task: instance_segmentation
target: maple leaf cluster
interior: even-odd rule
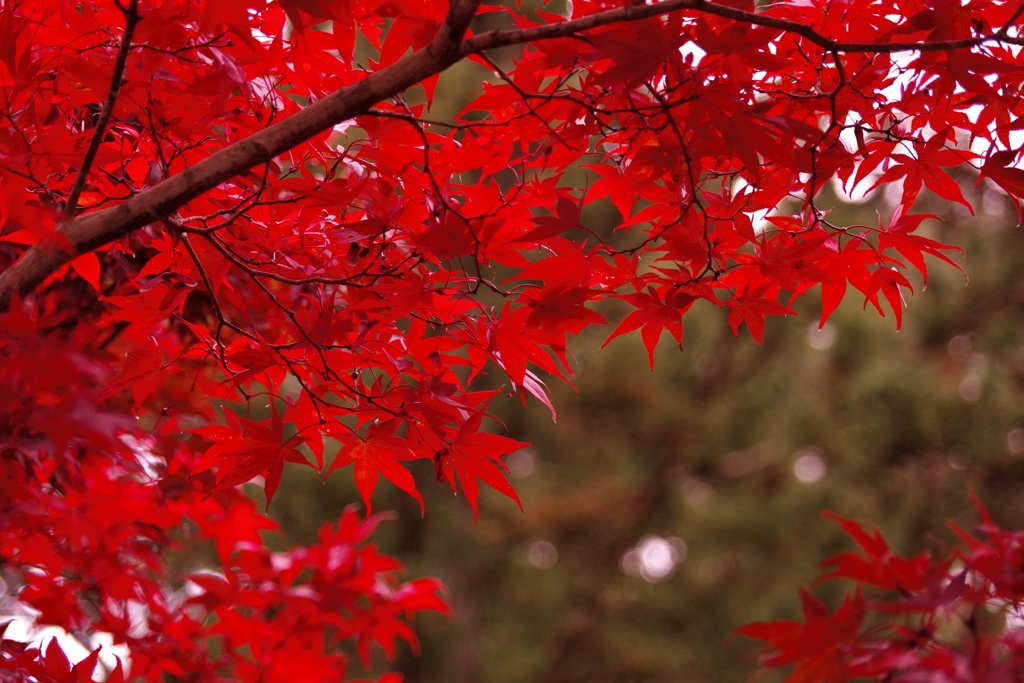
[[[828,512],[860,548],[860,552],[843,552],[824,561],[822,581],[847,580],[856,585],[834,612],[807,590],[802,588],[803,621],[779,621],[748,624],[738,632],[764,642],[766,668],[788,668],[787,682],[871,680],[902,681],[1016,681],[1024,664],[1024,586],[1020,569],[1024,556],[1024,532],[1002,530],[976,500],[983,522],[979,538],[951,525],[966,546],[937,558],[925,553],[907,558],[894,553],[880,533]]]
[[[498,394],[514,392],[556,414],[545,381],[572,378],[571,337],[618,319],[607,340],[638,330],[652,363],[664,331],[682,346],[684,314],[696,305],[721,308],[733,330],[761,340],[767,316],[792,314],[793,299],[820,286],[824,321],[849,292],[899,322],[912,271],[927,279],[926,256],[952,263],[952,247],[918,233],[931,217],[914,211],[924,190],[971,209],[950,169],[992,182],[1016,202],[1024,192],[1019,136],[1023,63],[1017,5],[995,0],[950,3],[811,0],[768,4],[674,0],[645,3],[576,0],[569,16],[478,2],[252,0],[23,0],[0,2],[0,465],[3,476],[0,556],[21,601],[39,612],[38,621],[74,631],[105,631],[130,647],[133,677],[274,677],[288,635],[291,660],[336,681],[347,665],[338,645],[353,638],[364,661],[375,642],[392,655],[395,638],[413,641],[405,617],[443,607],[430,580],[398,585],[395,564],[364,543],[368,528],[348,514],[312,548],[274,555],[258,535],[269,524],[238,491],[241,484],[262,477],[268,505],[287,463],[328,473],[350,466],[367,509],[381,476],[422,503],[423,476],[463,494],[477,514],[480,482],[518,503],[502,458],[525,444],[493,432],[487,409]],[[824,187],[891,188],[899,201],[876,225],[835,224],[820,197]],[[93,674],[55,650],[4,641],[0,666],[37,679],[88,680]],[[434,117],[440,74],[465,59],[485,74],[453,117]],[[167,562],[192,537],[216,544],[219,575],[173,575]],[[613,212],[614,230],[593,227],[594,211]]]
[[[278,529],[237,486],[220,486],[226,477],[244,481],[229,465],[210,473],[196,455],[182,446],[156,442],[133,418],[101,408],[105,369],[49,336],[41,336],[29,318],[11,314],[2,349],[9,372],[0,374],[0,395],[10,398],[2,423],[17,446],[6,445],[0,458],[0,555],[6,584],[37,625],[56,626],[69,633],[105,633],[130,654],[130,679],[121,660],[104,680],[202,680],[284,678],[297,666],[311,672],[307,680],[338,681],[352,668],[342,645],[352,646],[363,666],[370,667],[375,645],[393,660],[398,639],[417,645],[409,620],[422,611],[447,612],[443,587],[434,579],[397,580],[401,565],[367,541],[380,517],[366,518],[349,507],[337,523],[324,525],[314,546],[271,552],[265,533]],[[72,666],[55,638],[42,648],[0,635],[0,680],[92,682],[100,650]],[[180,569],[175,557],[188,557],[204,545],[212,546],[216,569]],[[268,431],[254,428],[235,458],[263,455]]]

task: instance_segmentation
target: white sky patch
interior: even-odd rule
[[[769,209],[764,209],[752,212],[744,212],[750,219],[753,226],[754,234],[758,236],[774,226],[766,220],[769,215],[774,215],[773,210]],[[740,195],[749,187],[749,183],[743,178],[737,174],[733,181],[730,191],[732,197],[736,197]]]
[[[249,80],[248,85],[253,96],[261,101],[267,106],[275,110],[280,110],[284,108],[284,101],[277,89],[277,81],[269,75],[262,75]]]
[[[340,135],[346,134],[349,128],[356,127],[357,124],[355,119],[347,119],[333,126],[332,131]],[[336,151],[343,151],[343,148],[339,145],[336,149]]]
[[[1006,620],[1006,626],[1007,630],[1014,631],[1024,630],[1024,613],[1019,605],[1007,603]]]
[[[890,75],[895,81],[879,93],[887,102],[899,102],[905,89],[920,77],[920,72],[907,70],[907,66],[915,59],[918,53],[912,51],[893,54]],[[854,186],[849,187],[833,178],[833,184],[837,194],[843,202],[861,202],[867,195],[869,190],[887,168],[885,162]],[[981,137],[970,138],[965,134],[956,147],[984,156],[994,150],[991,142]],[[855,126],[858,120],[852,113],[850,118],[842,123],[846,126],[839,134],[840,141],[850,150],[859,148]],[[902,195],[902,182],[896,182],[885,187],[885,197],[891,203],[898,203]],[[908,135],[912,129],[927,139],[937,132],[926,126],[916,126],[912,120],[904,122]],[[1010,149],[1018,149],[1024,146],[1024,131],[1012,129],[1009,133]],[[982,104],[976,104],[960,111],[970,120],[977,120],[985,108]],[[995,86],[999,81],[998,74],[990,74],[983,77],[988,84]],[[1008,49],[1015,57],[1024,47],[1007,44],[1000,46]],[[912,146],[904,145],[902,150],[898,145],[896,152],[914,156]],[[954,91],[959,94],[966,91],[958,84]],[[1009,34],[1011,38],[1020,33],[1015,27]],[[868,141],[878,134],[866,133]],[[975,161],[972,165],[978,167],[979,162]]]
[[[119,658],[126,671],[130,662],[127,648],[122,645],[114,645],[111,634],[100,632],[89,633],[86,642],[55,626],[35,627],[35,621],[39,613],[26,605],[15,601],[13,610],[8,606],[2,612],[17,612],[13,614],[0,614],[0,621],[10,621],[4,634],[6,639],[28,643],[30,647],[35,647],[45,650],[52,639],[56,639],[60,647],[73,665],[83,660],[97,647],[101,647],[99,654],[99,665],[108,671],[114,670]]]
[[[689,41],[679,48],[679,52],[684,57],[684,61],[688,57],[692,58],[692,62],[694,66],[697,66],[706,55],[707,53],[692,41]]]
[[[40,612],[17,599],[18,588],[9,585],[0,574],[0,623],[10,622],[4,634],[5,638],[26,643],[33,647],[44,649],[54,638],[73,665],[84,659],[99,646],[99,666],[109,672],[114,669],[119,658],[126,671],[131,663],[127,646],[114,644],[112,634],[96,631],[85,634],[73,635],[56,626],[36,626]],[[166,464],[164,460],[152,450],[153,444],[152,439],[141,439],[129,434],[123,434],[118,438],[132,451],[141,470],[140,479],[151,483],[162,477]],[[145,607],[141,602],[129,601],[122,607],[108,603],[107,608],[114,612],[127,614],[132,625],[130,634],[140,638],[146,631]]]
[[[144,480],[148,483],[155,483],[163,476],[166,465],[164,458],[156,454],[152,449],[155,440],[148,438],[140,439],[130,434],[122,434],[119,438],[134,454],[137,462],[142,469]]]

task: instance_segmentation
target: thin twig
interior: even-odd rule
[[[54,237],[32,245],[19,261],[0,274],[0,312],[9,308],[12,297],[27,295],[57,269],[77,256],[123,237],[148,224],[162,220],[193,199],[250,168],[263,163],[347,119],[366,114],[376,104],[444,70],[462,58],[499,47],[562,37],[579,38],[582,31],[621,22],[636,21],[686,9],[798,35],[834,53],[879,53],[941,51],[967,49],[995,42],[1024,46],[1024,39],[1008,35],[1020,11],[995,33],[957,40],[874,43],[844,42],[827,37],[807,25],[763,13],[747,12],[705,0],[662,0],[645,4],[634,4],[559,23],[521,29],[492,31],[462,39],[481,0],[451,0],[449,12],[444,24],[427,47],[312,104],[287,119],[233,143],[183,171],[110,208],[74,216],[80,187],[68,200],[63,221]],[[82,185],[103,134],[121,83],[117,72],[101,121],[74,186]],[[129,33],[137,0],[133,0],[125,12],[129,22],[122,44],[122,52],[130,49]]]
[[[132,36],[140,18],[138,12],[138,0],[132,0],[127,8],[117,5],[124,11],[126,22],[113,72],[112,80],[106,101],[98,117],[89,146],[83,158],[66,201],[63,214],[65,220],[73,218],[78,210],[78,200],[87,180],[91,168],[99,149],[112,116],[124,79],[128,56],[132,48]]]
[[[691,10],[723,17],[744,23],[772,28],[798,35],[827,50],[845,53],[890,53],[916,51],[922,52],[946,51],[976,47],[989,42],[1005,42],[1017,45],[1024,45],[1024,39],[1009,37],[1007,25],[994,34],[962,39],[935,41],[914,41],[879,43],[863,42],[846,42],[830,38],[801,23],[759,13],[745,11],[705,0],[664,0],[647,4],[631,5],[601,12],[567,21],[522,29],[496,30],[474,36],[462,42],[460,54],[466,56],[499,47],[524,44],[540,40],[564,37],[580,37],[580,32],[615,23],[635,21],[682,10]]]

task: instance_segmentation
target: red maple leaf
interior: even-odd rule
[[[928,281],[928,272],[925,258],[926,254],[940,259],[962,272],[962,268],[943,252],[948,251],[957,251],[964,252],[961,248],[945,244],[913,233],[924,220],[937,218],[929,214],[904,215],[906,204],[901,204],[895,209],[888,226],[879,233],[879,246],[883,249],[891,247],[907,259],[922,275],[925,286]]]
[[[354,463],[354,476],[357,488],[367,508],[368,516],[372,511],[372,496],[380,474],[417,500],[423,514],[424,504],[411,473],[398,462],[417,458],[407,440],[394,435],[400,423],[394,419],[384,422],[374,422],[367,429],[365,438],[343,425],[330,425],[323,431],[342,444],[341,449],[325,474]]]
[[[230,411],[225,411],[226,425],[216,425],[190,430],[215,443],[205,453],[201,461],[193,470],[193,475],[216,467],[216,483],[211,492],[228,489],[250,481],[257,476],[265,476],[266,504],[268,508],[279,483],[285,461],[313,466],[298,448],[307,441],[307,437],[299,434],[286,439],[284,435],[284,425],[276,409],[272,406],[272,417],[269,423],[244,418]]]
[[[898,153],[891,156],[898,163],[889,168],[874,184],[872,188],[904,178],[903,203],[909,206],[913,204],[917,197],[922,185],[943,198],[961,204],[973,214],[973,208],[963,195],[960,186],[942,167],[961,166],[976,155],[968,151],[951,149],[946,146],[947,130],[931,136],[927,141],[919,140],[913,146],[916,157]]]
[[[989,178],[1008,194],[1013,202],[1020,222],[1022,216],[1020,200],[1024,195],[1024,170],[1017,167],[1014,163],[1019,153],[1015,150],[1007,150],[993,153],[983,164],[978,182],[985,178]]]
[[[507,437],[479,431],[483,417],[482,413],[474,413],[458,431],[451,434],[450,440],[437,444],[434,457],[437,482],[447,482],[455,494],[457,481],[474,512],[474,519],[478,518],[479,479],[497,491],[509,497],[522,509],[522,503],[503,473],[509,470],[500,457],[530,445]]]
[[[824,512],[825,516],[837,521],[848,535],[862,548],[863,556],[850,552],[843,552],[824,561],[821,565],[834,567],[831,571],[821,578],[843,577],[889,590],[919,591],[925,588],[929,577],[930,559],[926,553],[910,559],[901,558],[892,552],[884,538],[878,530],[868,531],[855,522],[830,512]]]
[[[848,596],[834,613],[805,589],[801,589],[804,621],[779,621],[754,623],[741,627],[737,632],[768,643],[769,649],[764,662],[772,666],[798,665],[787,679],[790,683],[820,683],[824,681],[846,681],[850,678],[843,649],[857,638],[865,615],[865,603],[859,592]]]
[[[683,335],[682,316],[692,305],[697,298],[685,290],[672,287],[656,288],[649,285],[646,292],[625,295],[621,297],[637,309],[626,316],[609,336],[601,347],[606,346],[615,338],[639,328],[643,342],[648,352],[650,366],[653,371],[655,348],[663,332],[667,329],[681,349]]]
[[[752,336],[760,344],[763,337],[766,315],[796,315],[795,311],[779,302],[775,297],[778,289],[770,283],[763,283],[756,287],[750,289],[725,302],[729,310],[728,321],[734,333],[738,335],[740,325],[745,323]]]

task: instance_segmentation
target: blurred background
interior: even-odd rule
[[[978,212],[974,218],[958,207],[922,200],[916,211],[939,216],[922,227],[923,234],[962,247],[965,274],[934,260],[927,288],[917,279],[902,329],[879,317],[853,290],[827,324],[819,330],[820,304],[812,293],[797,304],[799,316],[769,321],[761,347],[744,330],[734,338],[721,311],[697,305],[685,318],[684,351],[663,339],[652,373],[638,335],[626,336],[600,350],[610,328],[591,330],[575,341],[576,388],[552,384],[558,422],[538,402],[501,397],[494,402],[495,430],[533,445],[506,459],[526,513],[498,494],[484,490],[477,525],[468,505],[444,484],[434,484],[431,462],[415,473],[428,510],[422,519],[416,502],[382,481],[374,508],[398,513],[376,535],[383,548],[404,561],[411,576],[437,576],[450,587],[454,618],[434,617],[417,622],[423,653],[402,652],[400,665],[409,683],[693,683],[748,680],[758,671],[755,644],[733,631],[751,621],[800,618],[799,586],[814,581],[819,561],[852,545],[823,509],[878,526],[899,553],[939,550],[956,542],[945,520],[973,529],[978,520],[968,494],[974,490],[1002,526],[1024,527],[1024,231],[1006,197],[964,176],[965,193]],[[325,483],[307,468],[288,468],[270,510],[292,543],[312,543],[317,527],[360,499],[347,471]],[[475,64],[460,63],[442,77],[432,118],[451,117],[490,74]],[[882,196],[872,203],[823,197],[833,223],[873,223],[890,212]],[[610,235],[618,217],[609,203],[589,208],[583,221],[595,234]],[[815,589],[825,599],[839,602],[831,584]],[[622,313],[611,308],[602,310],[614,325]]]

